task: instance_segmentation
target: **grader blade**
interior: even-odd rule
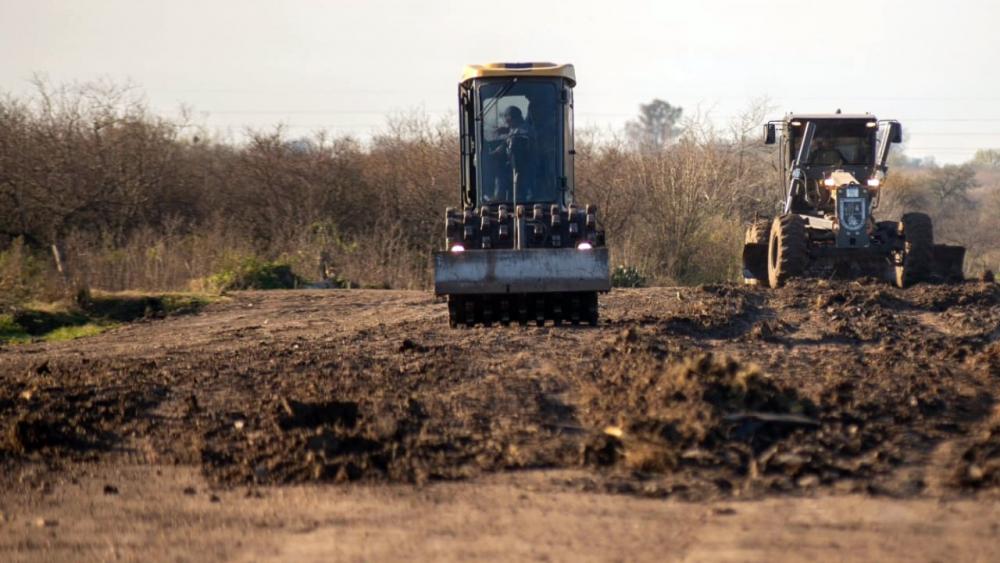
[[[931,267],[930,278],[947,282],[960,281],[964,279],[964,269],[963,265],[966,249],[961,246],[938,244],[933,246],[931,261]]]

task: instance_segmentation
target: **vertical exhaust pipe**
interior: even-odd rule
[[[801,165],[806,162],[810,154],[812,141],[815,131],[815,124],[812,122],[807,122],[804,130],[801,145],[792,166],[792,177],[790,180],[784,211],[785,214],[790,213],[793,199],[795,193],[796,185],[803,182],[801,169]]]

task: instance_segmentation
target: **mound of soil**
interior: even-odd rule
[[[0,442],[0,458],[13,455],[40,460],[50,460],[66,457],[73,459],[94,458],[98,452],[109,450],[121,441],[125,433],[147,429],[150,421],[143,416],[144,412],[156,405],[162,392],[143,392],[123,387],[108,387],[98,388],[82,385],[67,386],[49,386],[20,389],[14,396],[6,396],[0,399],[0,415],[4,421],[2,438]]]
[[[955,485],[964,489],[971,490],[993,489],[1000,486],[1000,420],[996,420],[985,428],[974,437],[970,445],[963,451],[953,475]]]
[[[39,461],[56,468],[87,460],[197,464],[217,486],[314,482],[422,482],[528,468],[583,468],[585,475],[568,486],[633,494],[698,499],[721,495],[799,494],[820,489],[906,496],[934,494],[940,481],[953,493],[997,491],[997,427],[994,414],[1000,393],[1000,287],[977,282],[948,286],[920,285],[903,291],[875,281],[833,282],[804,280],[777,291],[731,285],[621,290],[603,298],[600,327],[448,329],[446,306],[422,292],[366,291],[247,292],[208,307],[202,314],[128,326],[105,335],[59,344],[33,344],[0,350],[0,462],[10,468]]]
[[[420,482],[430,478],[455,478],[464,476],[463,467],[476,454],[462,444],[439,440],[421,434],[428,416],[418,400],[363,406],[354,401],[333,401],[303,402],[282,398],[272,400],[257,413],[232,415],[208,430],[204,436],[205,447],[201,451],[203,466],[208,476],[221,483],[283,483],[309,481],[328,481],[381,480]]]

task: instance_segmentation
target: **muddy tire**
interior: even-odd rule
[[[933,249],[933,229],[932,222],[929,216],[923,213],[908,213],[903,215],[898,227],[898,234],[904,241],[904,247],[901,258],[895,268],[896,285],[902,289],[924,280],[928,279],[931,269],[931,264]]]
[[[457,296],[449,295],[448,298],[449,326],[451,328],[457,328],[459,324],[464,323],[464,319],[460,317],[463,311],[462,304]]]
[[[783,286],[789,279],[802,275],[806,269],[808,259],[807,250],[808,241],[805,221],[799,215],[789,214],[775,218],[770,229],[768,252],[768,279],[770,287],[775,288]]]
[[[769,237],[771,228],[772,220],[768,219],[757,219],[749,225],[745,233],[745,244],[756,244],[767,245],[769,242]]]
[[[588,294],[586,302],[587,303],[586,316],[587,323],[591,326],[597,326],[599,321],[599,308],[598,295],[595,291],[595,293]]]
[[[768,285],[767,255],[771,225],[771,219],[756,219],[746,228],[742,257],[744,283]]]

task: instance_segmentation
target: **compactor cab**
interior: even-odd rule
[[[435,293],[448,298],[451,326],[534,321],[540,325],[546,322],[598,323],[597,294],[611,289],[603,228],[597,223],[596,206],[578,204],[574,198],[573,91],[575,76],[573,66],[544,63],[501,63],[466,67],[458,88],[461,156],[461,207],[446,209],[445,249],[435,254]]]
[[[889,278],[902,288],[918,281],[962,279],[963,247],[934,244],[931,219],[924,213],[907,213],[898,221],[875,221],[871,213],[878,207],[891,144],[902,142],[902,127],[896,120],[880,121],[868,114],[850,115],[836,114],[789,114],[784,119],[764,124],[764,142],[778,145],[786,197],[779,217],[754,220],[746,232],[743,260],[744,278],[749,283],[765,283],[775,288],[795,277],[810,275],[851,277],[872,276]]]

